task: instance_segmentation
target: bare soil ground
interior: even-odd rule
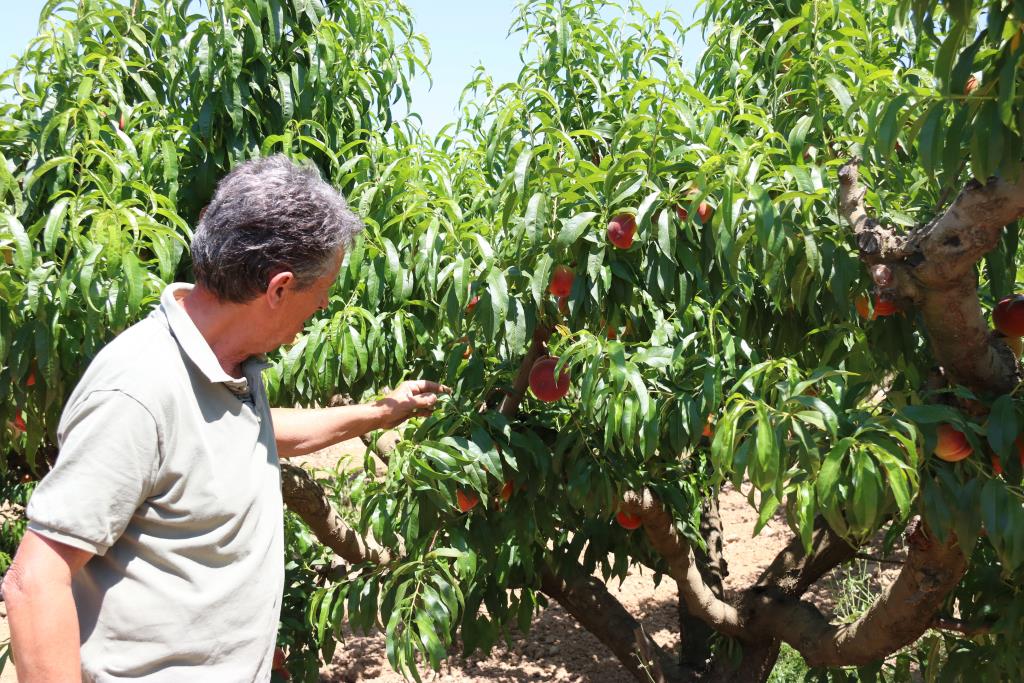
[[[423,669],[424,680],[463,683],[482,681],[515,683],[529,681],[560,681],[584,683],[624,683],[633,681],[609,650],[554,602],[536,618],[529,634],[515,636],[510,647],[499,643],[488,656],[454,657],[437,672]],[[727,487],[720,501],[729,574],[725,587],[730,595],[749,586],[791,538],[791,532],[779,516],[772,520],[756,539],[752,534],[757,516],[742,492]],[[648,570],[635,569],[621,585],[614,584],[609,588],[661,646],[675,650],[679,645],[675,584],[665,579],[656,587]],[[392,670],[387,662],[383,635],[354,635],[347,632],[332,661],[320,671],[322,683],[402,683],[406,680]],[[292,462],[311,469],[356,469],[362,466],[363,446],[357,439]],[[833,608],[840,576],[824,581],[808,596],[827,612]],[[876,591],[895,577],[894,570],[881,571],[875,563],[869,566],[869,585]],[[8,638],[6,614],[0,602],[0,645]],[[11,666],[0,675],[0,683],[17,683]]]

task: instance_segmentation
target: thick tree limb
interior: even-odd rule
[[[812,604],[786,596],[781,590],[760,586],[749,592],[744,607],[744,617],[752,633],[759,633],[785,641],[800,652],[810,666],[851,666],[874,662],[911,643],[932,626],[936,613],[948,595],[959,582],[966,570],[966,561],[952,534],[944,544],[928,534],[919,519],[908,531],[908,557],[897,579],[856,622],[845,625],[832,625]]]
[[[773,561],[762,573],[755,585],[763,588],[774,587],[789,597],[800,597],[815,583],[831,569],[853,558],[857,549],[850,545],[831,529],[822,517],[817,517],[815,523],[812,538],[812,553],[806,556],[800,537],[796,537],[780,552]]]
[[[360,536],[340,518],[327,496],[322,486],[305,471],[293,465],[281,463],[282,491],[285,504],[303,519],[321,543],[330,548],[347,562],[354,564],[366,562],[387,563],[390,558],[388,552]]]
[[[1005,226],[1024,216],[1024,172],[1015,184],[994,177],[983,185],[977,182],[970,183],[939,218],[927,225],[903,234],[882,226],[868,216],[864,203],[865,188],[859,184],[858,167],[860,159],[853,159],[839,170],[839,207],[855,234],[861,258],[872,267],[872,275],[881,294],[891,297],[900,303],[912,303],[920,308],[931,340],[935,357],[944,368],[950,380],[981,393],[1008,393],[1020,380],[1018,364],[1012,353],[1003,341],[994,337],[983,315],[977,293],[975,265],[989,251],[995,247]]]
[[[885,228],[867,214],[864,203],[867,189],[859,184],[857,167],[861,160],[854,159],[839,170],[840,189],[839,194],[839,208],[854,231],[861,258],[870,264],[896,262],[909,256],[904,249],[904,241],[901,235],[894,230]]]
[[[698,548],[694,548],[694,559],[702,579],[716,597],[722,599],[724,595],[724,580],[728,573],[727,565],[723,552],[722,523],[718,503],[719,493],[717,489],[702,503],[700,533],[706,545],[707,551]],[[677,583],[681,648],[680,649],[680,665],[695,671],[704,671],[711,661],[714,630],[698,615],[691,613],[684,598],[685,587]]]
[[[801,546],[792,544],[781,553],[753,587],[745,592],[739,609],[718,598],[699,574],[690,545],[680,536],[670,515],[649,491],[624,495],[623,511],[639,515],[652,546],[663,556],[678,584],[690,612],[704,620],[718,632],[741,639],[750,655],[748,666],[768,671],[778,652],[773,642],[783,640],[800,652],[811,666],[846,666],[866,664],[882,658],[915,640],[932,625],[937,611],[966,571],[966,560],[953,535],[943,543],[930,536],[919,519],[908,528],[908,556],[898,577],[858,621],[845,625],[832,625],[813,604],[800,600],[798,596],[835,565],[853,556],[855,550],[841,541],[824,525],[818,522],[811,556],[800,560]],[[755,676],[744,674],[743,680],[761,680]],[[711,678],[723,675],[717,667]]]
[[[933,629],[944,630],[958,633],[967,637],[975,637],[991,633],[992,627],[988,624],[970,624],[961,620],[942,617],[935,617],[929,626]]]
[[[650,542],[668,564],[670,575],[675,579],[690,613],[700,618],[717,631],[727,635],[741,637],[744,633],[744,627],[737,609],[719,598],[703,579],[696,564],[693,552],[688,543],[677,531],[672,517],[648,490],[642,493],[630,492],[625,495],[622,509],[629,514],[639,515]]]
[[[592,576],[586,575],[582,568],[575,578],[566,578],[556,574],[548,567],[542,573],[542,591],[558,602],[583,626],[609,648],[637,680],[659,683],[671,683],[689,680],[672,661],[671,657],[644,631],[642,626],[608,590],[605,583]]]
[[[741,661],[735,666],[728,658],[720,656],[715,659],[712,668],[702,680],[702,683],[763,683],[768,680],[776,664],[780,648],[780,641],[771,639],[767,639],[762,641],[744,642]]]

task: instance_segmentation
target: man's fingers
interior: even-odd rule
[[[421,410],[426,409],[432,410],[436,404],[437,400],[437,395],[433,393],[426,393],[412,396],[411,399],[417,409]]]
[[[450,388],[436,382],[421,379],[419,380],[410,380],[405,383],[408,388],[415,394],[429,394],[452,393]]]

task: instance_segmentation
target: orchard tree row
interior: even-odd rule
[[[481,69],[465,89],[459,118],[432,138],[392,112],[428,61],[427,46],[398,0],[218,0],[205,12],[179,1],[51,0],[47,26],[4,79],[0,116],[0,422],[4,493],[21,502],[56,457],[55,430],[63,402],[97,348],[148,311],[166,282],[189,278],[188,237],[218,178],[242,159],[278,152],[315,164],[347,197],[369,227],[345,261],[328,310],[279,356],[265,378],[277,404],[369,399],[408,377],[440,380],[455,390],[435,416],[369,439],[365,472],[355,479],[316,480],[298,468],[283,466],[289,562],[280,640],[291,676],[312,681],[343,627],[384,630],[390,665],[414,679],[456,649],[488,651],[554,599],[602,641],[640,681],[766,681],[785,642],[822,678],[907,681],[913,668],[931,677],[1023,678],[1024,453],[1018,392],[1024,301],[1014,296],[1024,200],[1020,58],[1024,4],[1009,2],[708,1],[699,25],[709,47],[696,66],[680,60],[687,24],[671,11],[652,14],[639,3],[525,0],[510,28],[523,41],[517,81],[496,84]],[[749,494],[761,530],[775,515],[785,517],[794,538],[752,585],[727,599],[717,494],[727,482]],[[897,579],[852,623],[838,623],[805,598],[807,590],[868,547],[903,558]],[[606,587],[636,566],[678,586],[682,650],[661,648]]]

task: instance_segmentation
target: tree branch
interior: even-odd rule
[[[699,548],[694,548],[694,559],[701,577],[717,598],[722,599],[724,594],[724,579],[729,574],[723,552],[722,521],[719,511],[719,492],[717,488],[701,504],[700,534],[705,543],[706,551]],[[715,631],[698,615],[692,614],[686,604],[684,586],[677,582],[679,623],[681,641],[680,664],[696,671],[705,671],[711,662]]]
[[[861,159],[855,158],[838,170],[839,182],[839,204],[840,210],[854,231],[861,258],[870,264],[894,262],[906,258],[902,236],[894,230],[886,228],[869,216],[865,208],[864,199],[867,189],[858,183],[858,167]]]
[[[530,372],[536,360],[546,353],[546,344],[550,337],[553,330],[540,322],[534,333],[531,346],[522,360],[511,390],[503,399],[499,411],[504,417],[510,419],[514,417],[529,385],[529,378]]]
[[[785,595],[781,590],[758,585],[749,592],[743,615],[750,627],[747,637],[757,633],[785,641],[800,652],[810,666],[842,666],[861,665],[876,661],[913,642],[934,623],[935,614],[966,571],[966,560],[953,535],[943,543],[930,536],[919,519],[908,530],[908,558],[895,581],[857,621],[846,625],[833,625],[811,604]]]
[[[622,511],[640,516],[646,533],[651,544],[666,561],[671,576],[675,579],[690,613],[700,618],[718,632],[732,636],[743,636],[744,628],[737,609],[719,598],[705,582],[696,564],[693,552],[688,543],[677,531],[672,517],[652,494],[646,490],[642,493],[628,492],[624,497]]]
[[[992,627],[988,624],[970,624],[961,620],[936,616],[930,624],[930,628],[940,630],[944,630],[958,633],[970,638],[991,633]]]
[[[765,588],[773,586],[788,597],[801,597],[807,589],[834,567],[853,558],[857,550],[836,534],[820,515],[815,520],[810,555],[806,555],[800,538],[796,537],[784,548],[778,554],[771,564],[764,570],[754,586]]]
[[[303,519],[321,543],[330,548],[347,562],[354,564],[366,562],[387,563],[390,559],[389,553],[375,544],[361,537],[340,518],[327,496],[322,486],[311,477],[306,471],[293,465],[281,463],[282,494],[285,504]]]
[[[996,246],[1004,227],[1024,215],[1024,173],[1015,184],[994,177],[983,185],[975,181],[969,183],[943,215],[929,224],[903,234],[885,228],[869,217],[864,204],[865,189],[859,183],[858,171],[859,159],[853,159],[839,170],[839,203],[841,211],[854,232],[861,258],[869,265],[879,292],[893,298],[899,303],[912,303],[921,309],[936,359],[945,369],[950,380],[979,392],[1008,393],[1020,380],[1018,364],[1008,346],[992,334],[983,315],[977,293],[975,266],[984,255]]]
[[[690,680],[672,661],[671,657],[644,631],[643,627],[608,590],[605,583],[588,574],[581,567],[573,578],[566,578],[556,574],[549,568],[545,568],[541,575],[541,587],[543,592],[559,603],[583,626],[609,648],[637,680],[659,683],[671,683]]]

